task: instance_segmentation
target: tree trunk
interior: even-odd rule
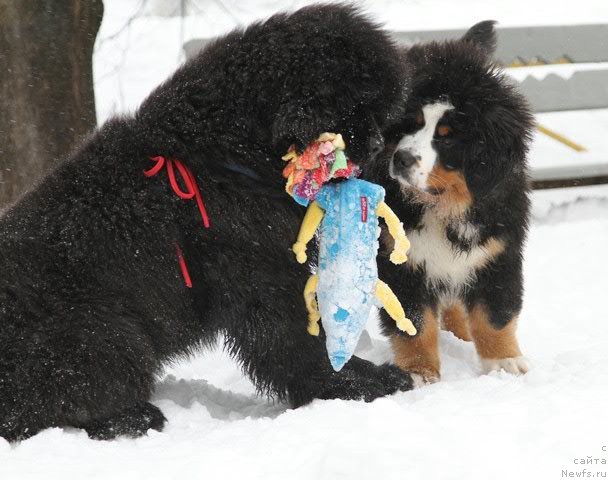
[[[44,174],[66,156],[96,124],[92,69],[92,56],[95,39],[103,14],[103,0],[0,0],[0,210],[18,198]]]

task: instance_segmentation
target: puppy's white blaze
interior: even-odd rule
[[[413,155],[421,159],[415,166],[411,168],[409,177],[406,182],[416,187],[422,189],[426,188],[429,174],[435,165],[437,155],[432,145],[434,134],[438,123],[446,111],[453,109],[453,106],[448,102],[439,102],[422,106],[425,123],[424,127],[411,135],[404,136],[397,145],[396,150],[404,150],[409,152]],[[395,178],[392,161],[389,174]]]

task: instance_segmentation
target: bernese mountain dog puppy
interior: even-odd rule
[[[462,339],[474,341],[484,371],[503,369],[514,374],[524,373],[529,369],[517,342],[516,327],[522,304],[522,250],[528,226],[529,198],[526,158],[533,122],[528,104],[491,60],[496,41],[493,22],[487,21],[474,26],[459,40],[418,44],[402,52],[413,79],[406,114],[386,132],[386,149],[368,176],[387,187],[387,201],[403,221],[411,243],[409,261],[399,268],[391,264],[387,256],[379,258],[379,274],[396,293],[420,333],[415,336],[402,335],[383,311],[383,327],[390,336],[396,364],[403,369],[420,375],[429,382],[440,379],[438,335],[440,325]],[[391,248],[389,235],[385,237],[387,253]]]

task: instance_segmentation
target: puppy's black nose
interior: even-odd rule
[[[419,157],[413,155],[409,152],[405,150],[397,150],[394,154],[393,158],[394,166],[399,169],[405,170],[411,168],[419,159]]]

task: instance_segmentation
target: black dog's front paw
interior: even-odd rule
[[[308,389],[304,391],[300,390],[297,395],[291,395],[292,403],[296,408],[311,401],[315,398],[326,399],[362,400],[369,402],[380,397],[392,394],[398,391],[407,391],[413,389],[413,381],[409,374],[392,365],[386,364],[379,366],[357,357],[353,357],[340,372],[329,372],[322,378],[317,378],[313,390]]]
[[[366,377],[373,378],[381,383],[385,392],[384,395],[392,394],[398,391],[407,391],[412,389],[414,384],[413,380],[410,374],[400,369],[394,365],[386,363],[378,366],[366,360],[361,359],[357,357],[353,357],[349,363],[354,370]]]
[[[109,440],[121,436],[137,437],[145,434],[150,428],[161,432],[166,421],[165,417],[159,408],[149,403],[144,403],[129,408],[117,414],[116,416],[102,420],[95,421],[84,427],[90,438],[100,440]]]
[[[393,365],[389,364],[384,364],[378,367],[380,375],[380,379],[388,393],[393,393],[399,391],[408,391],[414,389],[414,382],[410,373],[405,372]]]
[[[334,373],[329,381],[325,383],[320,391],[315,398],[324,399],[363,400],[366,402],[370,402],[379,397],[386,395],[387,393],[382,383],[376,379],[362,375],[353,369],[345,367],[338,373]]]

